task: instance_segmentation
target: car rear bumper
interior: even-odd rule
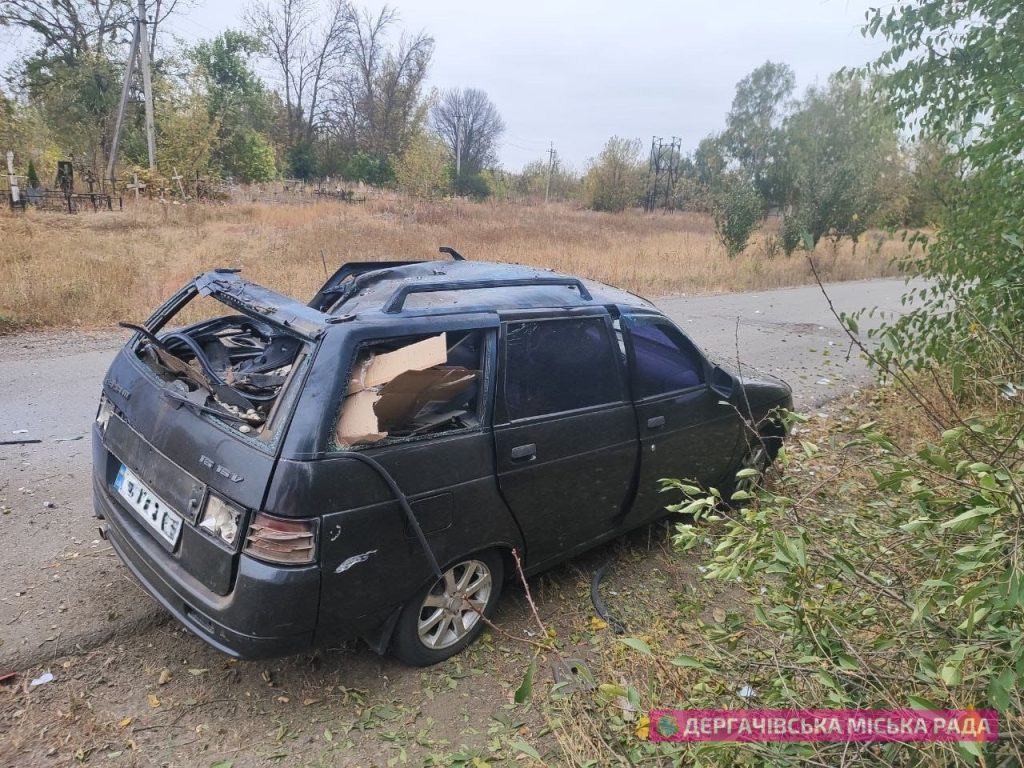
[[[106,538],[128,568],[156,600],[193,633],[225,654],[242,659],[268,658],[295,653],[311,647],[318,615],[320,575],[318,566],[291,568],[273,567],[242,554],[233,588],[226,596],[215,595],[187,573],[111,495],[101,477],[93,476],[94,509],[106,524]]]

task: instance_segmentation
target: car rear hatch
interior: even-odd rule
[[[121,527],[133,536],[152,537],[172,562],[214,595],[227,595],[232,588],[250,516],[262,506],[288,421],[326,317],[319,312],[242,279],[232,272],[218,271],[199,276],[163,305],[136,333],[112,364],[106,379],[98,421],[101,438],[95,453],[95,476],[114,503]],[[162,328],[197,312],[195,298],[205,296],[219,315],[164,332]]]

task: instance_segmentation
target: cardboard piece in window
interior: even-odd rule
[[[388,435],[380,430],[377,417],[374,412],[374,406],[381,396],[374,390],[370,389],[360,391],[345,398],[336,431],[337,443],[344,447],[350,447],[354,445],[379,441]]]
[[[368,355],[365,360],[358,361],[349,384],[349,394],[386,384],[405,372],[422,370],[445,364],[447,357],[447,347],[446,334],[442,333],[419,342],[405,346],[391,352]]]
[[[374,406],[382,397],[382,387],[403,374],[445,364],[447,357],[446,334],[441,334],[387,353],[370,353],[357,360],[349,385],[348,394],[343,401],[341,413],[336,429],[337,443],[343,447],[376,442],[386,437],[388,432],[381,428]]]
[[[454,400],[462,394],[476,381],[479,372],[461,367],[436,367],[426,370],[405,372],[395,378],[380,390],[380,399],[374,404],[373,409],[380,425],[395,430],[411,426],[416,416],[428,406],[438,409],[450,410]]]

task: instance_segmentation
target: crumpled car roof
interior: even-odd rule
[[[404,315],[429,314],[440,309],[462,309],[467,311],[614,305],[651,308],[650,302],[629,292],[594,281],[581,279],[549,270],[525,266],[473,261],[429,261],[366,269],[333,288],[342,293],[326,311],[334,315],[401,311]],[[424,291],[439,283],[451,286],[442,291]],[[407,302],[395,298],[398,292],[408,293]]]

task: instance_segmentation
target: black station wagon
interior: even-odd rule
[[[689,338],[647,301],[619,289],[538,269],[467,261],[449,247],[440,249],[454,260],[351,263],[336,271],[307,306],[245,280],[234,270],[213,270],[188,283],[140,327],[109,368],[93,433],[94,499],[105,537],[146,589],[189,630],[225,653],[244,658],[271,657],[356,636],[412,665],[432,664],[455,654],[476,637],[493,611],[517,551],[527,576],[666,514],[658,479],[674,476],[721,488],[733,487],[739,467],[766,467],[785,435],[776,413],[791,406],[790,388],[776,380],[740,378],[709,362]]]

